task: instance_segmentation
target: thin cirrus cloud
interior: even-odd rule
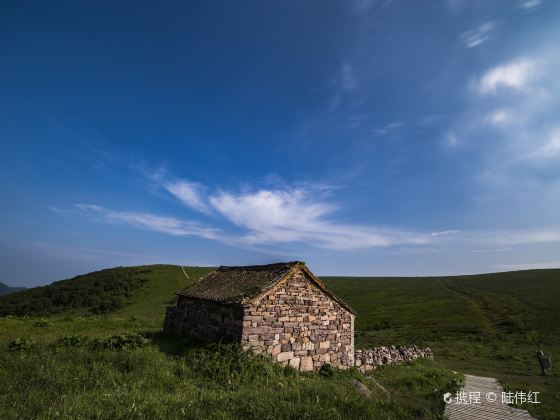
[[[334,205],[310,200],[304,191],[298,189],[290,191],[279,191],[261,190],[257,192],[237,195],[223,192],[210,198],[211,205],[221,214],[235,225],[246,230],[244,240],[251,244],[283,243],[308,241],[321,248],[340,250],[348,250],[373,247],[384,247],[399,244],[424,244],[430,241],[429,235],[407,233],[385,230],[378,230],[368,226],[351,225],[336,223],[328,218],[336,209]]]
[[[208,213],[210,210],[203,200],[203,186],[197,183],[183,180],[179,180],[177,181],[167,181],[162,183],[163,187],[185,205],[197,211],[204,213]]]
[[[491,37],[491,35],[494,30],[496,26],[495,22],[490,21],[482,24],[472,29],[467,30],[460,34],[460,39],[464,44],[468,48],[472,48],[477,47],[487,42]]]
[[[525,244],[555,242],[560,241],[560,231],[462,232],[458,230],[445,230],[425,233],[376,228],[366,225],[339,223],[332,218],[338,207],[332,204],[313,199],[309,191],[302,189],[283,190],[261,190],[249,193],[220,192],[208,198],[208,202],[216,214],[220,215],[237,228],[237,233],[227,233],[210,225],[195,221],[137,211],[117,211],[93,204],[77,204],[73,206],[82,212],[92,214],[108,223],[124,224],[147,230],[175,236],[193,236],[222,242],[230,245],[243,247],[266,246],[268,251],[270,246],[297,244],[305,243],[313,247],[331,250],[346,251],[379,247],[410,245],[422,247],[445,243],[451,246],[495,244],[512,246]],[[497,248],[488,248],[493,251]]]
[[[556,157],[560,155],[560,128],[552,132],[547,142],[528,156],[532,158],[537,158],[546,159]]]
[[[210,225],[195,221],[137,211],[117,211],[93,204],[75,204],[74,207],[85,213],[93,214],[105,222],[131,225],[141,229],[177,236],[194,236],[223,242],[231,245],[248,246],[262,245],[271,246],[283,244],[307,243],[315,247],[334,250],[351,250],[398,245],[423,245],[442,239],[438,237],[453,235],[459,231],[449,231],[426,233],[420,233],[386,229],[380,229],[365,225],[338,223],[333,218],[338,206],[313,197],[312,191],[301,188],[287,189],[275,190],[260,190],[250,193],[220,192],[211,196],[198,198],[209,204],[203,208],[212,208],[214,216],[220,215],[234,226],[236,233],[227,233]],[[184,204],[189,207],[194,207],[189,202]],[[177,195],[180,202],[184,201]]]
[[[210,239],[217,239],[220,233],[219,229],[203,225],[195,221],[189,221],[167,216],[155,215],[150,213],[131,211],[114,211],[101,206],[90,204],[74,204],[75,207],[84,212],[95,214],[105,221],[113,223],[124,224],[130,225],[144,230],[148,230],[167,234],[175,236],[195,236]]]

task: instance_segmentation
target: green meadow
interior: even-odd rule
[[[242,353],[234,346],[225,344],[205,346],[161,334],[165,307],[174,303],[174,293],[188,283],[180,266],[155,265],[104,270],[39,288],[31,289],[0,297],[0,418],[318,418],[441,418],[443,410],[442,393],[457,390],[462,372],[497,377],[510,390],[539,391],[541,404],[524,407],[543,420],[560,418],[560,382],[554,366],[548,377],[541,377],[535,355],[536,343],[555,361],[560,358],[559,301],[560,270],[540,270],[472,276],[428,278],[362,278],[322,277],[327,286],[356,310],[356,346],[364,348],[385,345],[414,344],[431,346],[435,359],[381,368],[366,376],[356,371],[302,374]],[[192,282],[212,268],[188,267],[187,272]],[[356,386],[355,381],[360,381],[368,392]]]

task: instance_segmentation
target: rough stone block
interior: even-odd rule
[[[286,352],[282,352],[277,355],[276,360],[279,362],[286,361],[293,358],[294,357],[294,353],[293,351],[290,351]]]

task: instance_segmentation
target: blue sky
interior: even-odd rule
[[[105,267],[159,262],[190,265],[251,264],[304,259],[317,274],[382,275],[442,275],[560,266],[560,55],[560,2],[542,0],[332,1],[162,2],[13,2],[4,5],[0,20],[0,138],[2,147],[0,157],[0,282],[30,286]]]

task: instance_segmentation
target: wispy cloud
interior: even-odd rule
[[[63,214],[79,214],[79,211],[75,209],[62,208],[62,207],[57,206],[53,205],[49,205],[48,208],[53,212]]]
[[[485,43],[491,39],[491,35],[494,30],[496,26],[496,23],[492,21],[488,21],[474,28],[468,30],[460,34],[460,38],[461,40],[467,48],[473,48],[481,45]]]
[[[200,184],[184,180],[178,180],[176,181],[163,182],[162,185],[165,189],[179,200],[186,206],[198,211],[205,213],[208,213],[210,210],[204,201],[203,194],[204,187]]]
[[[252,193],[235,194],[223,192],[210,199],[212,206],[235,225],[248,231],[243,239],[253,244],[305,242],[324,248],[342,250],[389,246],[399,244],[425,244],[431,241],[430,234],[419,234],[378,229],[366,226],[343,224],[333,221],[330,217],[338,207],[331,204],[315,200],[302,190],[262,190]]]
[[[509,124],[513,120],[513,116],[510,110],[502,109],[497,109],[492,111],[487,114],[485,119],[487,123],[496,126],[503,126]]]
[[[530,158],[547,159],[554,157],[560,156],[560,129],[555,129],[551,134],[549,138],[544,145],[540,146],[539,148],[529,155]]]
[[[92,214],[104,222],[130,225],[142,229],[175,236],[194,236],[223,242],[230,245],[243,247],[285,245],[303,243],[313,247],[335,250],[351,250],[398,245],[422,245],[442,240],[443,238],[460,232],[455,230],[427,233],[409,232],[357,224],[339,223],[334,218],[335,213],[339,208],[335,204],[325,201],[324,186],[318,188],[289,188],[237,193],[222,191],[207,198],[212,209],[231,223],[238,229],[236,233],[228,233],[208,225],[195,221],[137,211],[117,211],[93,204],[76,204],[72,207],[80,212]]]
[[[430,114],[432,115],[427,115],[421,118],[416,124],[421,127],[430,127],[434,126],[438,124],[442,118],[442,115],[438,114]]]
[[[529,11],[533,11],[542,5],[542,0],[522,0],[521,2],[521,6],[524,10]]]
[[[446,230],[444,231],[439,231],[433,232],[429,235],[434,236],[445,236],[458,234],[462,231],[458,230]]]
[[[396,121],[388,124],[384,126],[379,128],[374,128],[373,133],[380,136],[389,134],[399,130],[400,129],[404,127],[406,123],[403,121]]]
[[[491,249],[488,249],[472,250],[469,252],[477,254],[482,253],[498,253],[507,252],[511,251],[511,248],[495,248]]]
[[[502,232],[491,232],[475,235],[476,240],[482,242],[490,242],[498,244],[509,245],[536,244],[540,243],[559,242],[560,240],[560,230],[556,229],[550,229],[546,230],[534,230]]]
[[[89,204],[75,204],[75,207],[85,212],[93,213],[108,222],[126,224],[134,226],[138,228],[177,236],[195,236],[210,239],[218,239],[220,233],[219,229],[205,226],[195,221],[188,221],[172,217],[156,215],[150,213],[146,213],[131,211],[115,211],[97,205]]]
[[[477,89],[480,94],[485,95],[491,93],[495,93],[500,88],[508,88],[516,90],[520,90],[526,87],[534,78],[538,70],[536,62],[530,59],[524,58],[499,66],[489,69],[477,82]]]

